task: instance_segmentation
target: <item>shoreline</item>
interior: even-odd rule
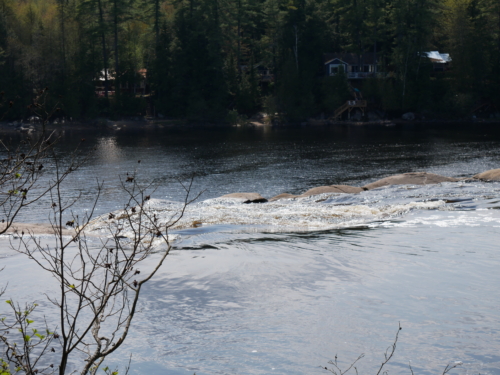
[[[368,121],[333,121],[326,119],[312,119],[299,123],[277,124],[268,124],[258,120],[252,119],[244,123],[239,124],[213,123],[202,122],[196,123],[181,119],[170,119],[166,120],[160,119],[148,120],[144,119],[136,120],[134,119],[120,120],[98,119],[100,120],[78,121],[70,121],[63,123],[51,123],[47,124],[46,129],[50,131],[79,130],[94,130],[99,131],[106,130],[110,131],[133,130],[156,130],[176,128],[229,128],[233,127],[244,128],[277,128],[281,129],[302,127],[319,128],[350,126],[362,127],[365,126],[382,126],[387,127],[399,125],[421,125],[430,126],[434,125],[438,126],[447,125],[492,125],[496,124],[500,125],[500,120],[496,119],[452,120],[406,120],[400,119]],[[10,122],[0,122],[0,133],[34,133],[39,132],[42,124],[38,123],[16,121]]]

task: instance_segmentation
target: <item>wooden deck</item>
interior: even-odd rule
[[[334,121],[338,121],[338,120],[345,111],[348,111],[348,117],[350,120],[350,114],[353,108],[360,108],[364,116],[364,110],[367,106],[367,101],[365,100],[349,100],[336,110],[333,117]]]

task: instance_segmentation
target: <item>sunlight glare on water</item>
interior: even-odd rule
[[[448,362],[463,361],[454,374],[500,374],[500,251],[500,183],[465,181],[423,186],[396,186],[351,194],[333,194],[259,204],[246,204],[217,197],[234,192],[257,192],[267,198],[284,192],[299,194],[312,187],[335,184],[363,185],[395,173],[425,171],[460,178],[500,166],[500,131],[497,126],[476,124],[465,126],[342,127],[323,129],[229,129],[177,128],[154,132],[84,134],[89,148],[97,144],[97,149],[78,173],[69,177],[65,197],[83,196],[75,211],[83,214],[95,195],[95,178],[105,182],[102,194],[93,228],[97,232],[107,224],[107,213],[124,208],[119,179],[137,170],[138,178],[158,185],[149,205],[162,217],[178,209],[185,191],[178,184],[195,174],[193,193],[204,191],[175,229],[174,249],[157,276],[146,286],[138,315],[125,345],[109,361],[109,365],[125,365],[133,352],[131,374],[284,374],[324,374],[327,363],[337,355],[344,369],[363,352],[366,356],[356,364],[360,374],[375,374],[401,322],[402,329],[396,352],[387,369],[392,374],[409,374],[409,360],[415,374],[441,374]],[[8,237],[0,238],[0,259],[9,280],[9,292],[29,300],[42,298],[41,293],[51,290],[50,278],[30,262],[8,250]],[[40,201],[23,220],[43,223],[48,201]],[[67,132],[61,155],[70,151],[82,134]],[[50,305],[42,304],[42,312],[51,317]]]

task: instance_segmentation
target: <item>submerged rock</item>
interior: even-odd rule
[[[287,193],[283,193],[269,199],[270,202],[276,201],[282,199],[301,198],[308,197],[313,195],[317,195],[330,193],[353,194],[361,192],[367,189],[345,185],[333,185],[329,186],[322,186],[310,189],[300,195],[295,195]]]
[[[361,192],[365,189],[359,187],[355,187],[346,185],[333,185],[329,186],[322,186],[310,189],[300,195],[299,197],[307,197],[313,195],[317,195],[327,193],[343,193],[352,194]]]
[[[287,193],[283,193],[269,199],[269,202],[278,201],[276,200],[285,199],[289,199],[298,197],[299,196]]]
[[[56,230],[58,231],[61,230],[63,235],[68,236],[73,236],[77,233],[74,228],[69,229],[65,227],[63,228],[54,228],[51,224],[37,223],[14,223],[8,228],[6,233],[22,235],[24,233],[28,237],[32,235],[54,235]],[[0,230],[5,230],[7,224],[3,223],[0,223]]]
[[[473,178],[478,179],[485,181],[500,181],[500,169],[493,169],[474,175]]]
[[[230,199],[241,200],[243,204],[244,203],[263,203],[267,202],[267,199],[261,196],[260,194],[256,193],[232,193],[219,197],[222,198],[226,198]]]
[[[414,172],[412,173],[406,173],[387,177],[366,185],[365,184],[364,188],[369,190],[385,186],[396,185],[422,185],[435,184],[443,182],[454,182],[459,181],[459,179],[448,177],[443,176],[431,173],[423,172]]]

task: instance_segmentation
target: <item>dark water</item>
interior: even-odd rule
[[[97,213],[105,213],[124,206],[119,177],[137,170],[138,178],[158,185],[153,198],[179,201],[185,193],[178,183],[195,176],[193,191],[204,191],[200,202],[186,215],[208,223],[197,230],[179,230],[180,238],[166,265],[149,285],[129,341],[109,363],[122,365],[133,352],[132,374],[321,374],[336,353],[343,367],[362,353],[366,355],[357,365],[360,374],[376,374],[386,347],[392,343],[400,321],[402,326],[397,350],[387,369],[392,373],[409,374],[409,360],[416,374],[441,374],[447,363],[460,360],[464,363],[453,374],[500,374],[500,252],[500,183],[462,182],[420,187],[395,187],[346,196],[334,196],[318,204],[313,200],[270,205],[230,205],[208,199],[234,192],[257,192],[268,198],[283,192],[300,193],[314,186],[337,184],[362,185],[394,173],[425,171],[458,178],[500,167],[500,125],[471,124],[460,126],[420,126],[271,129],[210,129],[192,128],[120,133],[65,132],[60,156],[66,155],[83,136],[88,150],[97,146],[87,163],[68,180],[65,196],[83,195],[76,212],[84,211],[95,196],[95,177],[105,182]],[[48,287],[42,282],[33,287],[25,275],[37,280],[49,280],[41,272],[7,250],[4,240],[0,259],[10,275],[9,292],[33,298]],[[23,219],[34,222],[43,221],[47,202],[42,202]],[[334,221],[328,217],[329,211],[337,215]]]
[[[118,176],[136,171],[142,181],[153,182],[159,186],[155,197],[176,200],[182,199],[185,193],[178,181],[186,181],[195,175],[193,192],[203,191],[201,198],[206,199],[234,192],[258,192],[267,198],[284,192],[296,194],[316,186],[336,184],[361,185],[391,174],[415,171],[426,171],[454,177],[466,177],[488,169],[497,168],[500,154],[500,125],[470,124],[466,125],[406,126],[382,127],[353,127],[280,129],[210,128],[178,128],[144,132],[136,131],[111,133],[73,132],[66,130],[62,143],[62,155],[69,153],[81,138],[85,138],[84,151],[97,147],[78,174],[73,174],[65,191],[70,197],[81,192],[86,206],[94,197],[91,187],[96,185],[96,178],[105,182],[103,194],[98,210],[104,212],[120,208],[123,203]],[[38,215],[32,216],[26,220],[38,220]]]

